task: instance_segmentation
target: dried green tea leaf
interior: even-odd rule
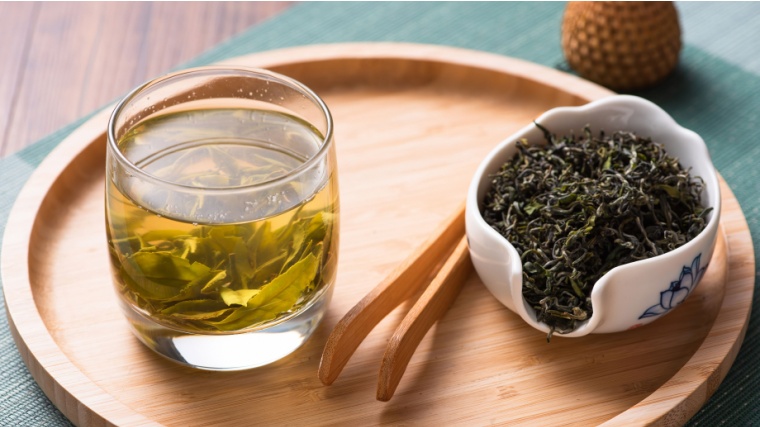
[[[253,274],[254,270],[249,259],[249,251],[245,244],[243,238],[236,234],[243,226],[223,226],[220,228],[215,228],[209,232],[207,237],[198,238],[194,254],[193,259],[216,268],[223,266],[228,270],[229,276],[232,280],[240,281],[244,277],[249,277]],[[239,234],[246,235],[245,231]]]
[[[661,190],[663,190],[671,197],[676,199],[680,199],[681,195],[681,193],[678,188],[669,185],[661,184],[660,184],[655,187]]]
[[[145,298],[159,301],[182,297],[188,284],[196,280],[204,278],[211,270],[203,264],[197,263],[191,263],[187,260],[167,253],[157,252],[138,252],[124,260],[121,264],[121,274],[130,279],[130,284]]]
[[[587,126],[579,136],[571,135],[558,138],[541,126],[546,140],[544,145],[529,145],[525,140],[517,141],[517,153],[492,176],[491,187],[484,200],[483,217],[489,225],[510,241],[520,255],[523,265],[523,297],[536,311],[538,320],[547,324],[552,332],[566,333],[574,330],[579,322],[592,316],[591,290],[598,279],[616,266],[658,255],[677,248],[697,235],[707,225],[701,202],[702,180],[682,168],[677,159],[668,155],[662,145],[629,132],[593,135]]]
[[[247,289],[233,290],[228,288],[224,288],[220,290],[220,295],[225,304],[229,306],[234,305],[245,306],[251,298],[261,291],[258,289]]]
[[[320,212],[313,216],[306,231],[308,238],[316,240],[322,240],[324,239],[329,226],[331,225],[334,220],[334,214],[326,212]]]
[[[280,275],[268,284],[261,288],[261,291],[248,301],[247,307],[252,308],[284,311],[293,305],[300,296],[301,292],[313,281],[317,271],[319,260],[313,254],[308,254],[306,257],[295,264],[284,273]]]
[[[181,257],[186,259],[197,251],[198,243],[198,237],[189,237],[179,240],[175,240],[175,244],[176,248],[172,252],[173,255]]]
[[[211,270],[206,274],[186,284],[173,296],[166,298],[153,298],[150,302],[156,306],[164,307],[174,302],[190,299],[202,298],[203,290],[209,287],[215,288],[218,282],[219,287],[224,283],[225,271]]]
[[[183,283],[163,284],[143,277],[137,272],[129,264],[123,263],[120,267],[119,273],[125,285],[125,290],[127,290],[145,303],[149,304],[153,307],[152,301],[156,301],[167,300],[178,295],[182,292],[183,287]]]
[[[202,320],[213,319],[225,315],[229,311],[228,307],[218,301],[210,300],[185,300],[161,311],[161,314],[174,317],[179,319]]]
[[[155,244],[156,242],[167,241],[173,241],[177,239],[183,240],[190,237],[186,231],[178,230],[150,230],[143,233],[140,237],[143,242],[150,244]]]
[[[137,252],[126,260],[124,264],[138,266],[142,276],[158,281],[175,282],[186,282],[194,280],[203,275],[207,274],[211,270],[206,266],[196,262],[191,263],[186,259],[174,256],[170,254],[161,252]]]
[[[141,239],[135,236],[131,236],[123,238],[119,239],[112,239],[111,243],[117,248],[118,253],[132,253],[137,251],[141,249],[143,245]]]
[[[287,255],[287,253],[283,252],[281,254],[266,261],[257,268],[250,277],[250,282],[255,283],[263,283],[271,281],[279,273]]]
[[[212,270],[208,276],[204,277],[204,281],[200,281],[201,286],[200,289],[200,293],[205,294],[212,294],[219,291],[224,284],[228,283],[227,277],[228,277],[227,271],[223,270],[219,271],[217,270]]]
[[[279,255],[279,246],[278,244],[280,241],[277,237],[276,233],[272,231],[270,222],[266,222],[258,228],[248,244],[248,248],[255,248],[255,265],[261,265]]]
[[[304,291],[314,279],[318,270],[319,260],[314,256],[310,254],[294,265],[287,271],[259,290],[248,302],[246,306],[239,308],[222,321],[208,323],[223,331],[234,330],[274,319],[281,313],[288,311],[294,306]]]

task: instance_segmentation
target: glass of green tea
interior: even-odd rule
[[[136,338],[160,355],[189,366],[210,370],[239,370],[265,365],[287,356],[307,340],[322,318],[331,297],[337,262],[339,212],[337,174],[332,119],[326,104],[311,90],[296,80],[268,71],[241,67],[202,67],[172,73],[136,88],[117,105],[110,119],[107,132],[106,229],[114,282],[121,307]]]

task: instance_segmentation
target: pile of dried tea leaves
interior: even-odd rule
[[[523,266],[523,297],[536,311],[538,321],[549,325],[548,340],[554,332],[569,333],[592,314],[590,294],[593,286],[600,277],[616,266],[662,254],[682,245],[697,235],[705,227],[710,209],[701,205],[702,178],[693,177],[657,143],[629,132],[618,131],[608,136],[602,131],[595,137],[587,125],[581,135],[570,135],[559,138],[537,124],[544,131],[546,145],[528,145],[526,141],[519,141],[517,154],[492,176],[491,188],[486,196],[482,214],[487,223],[510,241],[520,255]]]

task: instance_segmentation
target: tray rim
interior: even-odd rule
[[[106,122],[114,103],[102,109],[63,140],[38,166],[18,195],[8,218],[0,261],[9,327],[21,355],[35,380],[55,405],[70,419],[74,416],[85,425],[160,425],[119,401],[81,372],[54,340],[37,309],[30,281],[27,261],[31,235],[37,215],[50,187],[79,155],[103,136]],[[496,54],[447,46],[385,42],[376,42],[297,46],[245,55],[218,62],[227,65],[252,62],[263,68],[307,62],[352,59],[370,59],[432,60],[452,64],[489,70],[516,76],[584,98],[597,98],[612,95],[611,91],[573,75],[530,62]],[[688,361],[669,379],[650,395],[608,421],[603,425],[628,425],[632,422],[651,424],[683,423],[696,413],[722,382],[737,355],[746,332],[751,306],[751,301],[742,313],[734,314],[744,319],[740,332],[715,336],[709,333]],[[736,201],[741,217],[739,227],[748,237],[752,268],[754,272],[754,251],[746,218]],[[719,357],[701,358],[706,349],[714,354],[716,347],[722,350]],[[725,296],[713,325],[717,323],[727,302]],[[727,198],[736,200],[728,185],[723,185]],[[688,392],[684,394],[682,376],[687,376]],[[694,377],[704,377],[700,383],[694,384]],[[732,248],[728,238],[729,259]],[[655,413],[651,410],[655,407],[661,410]]]

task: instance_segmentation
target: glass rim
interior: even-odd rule
[[[109,117],[106,134],[107,144],[117,161],[136,175],[163,186],[189,191],[236,192],[241,192],[270,187],[280,184],[309,169],[323,157],[333,143],[333,119],[330,111],[325,102],[312,89],[295,79],[267,69],[234,65],[213,65],[188,68],[166,74],[148,81],[134,88],[117,103]],[[246,73],[256,76],[264,76],[272,78],[306,95],[322,112],[326,121],[326,130],[322,136],[322,142],[318,150],[304,162],[281,176],[265,181],[241,186],[219,187],[209,187],[180,184],[154,176],[139,167],[129,160],[119,148],[116,138],[116,121],[128,102],[133,100],[146,89],[154,85],[184,75],[193,74],[209,71]]]

